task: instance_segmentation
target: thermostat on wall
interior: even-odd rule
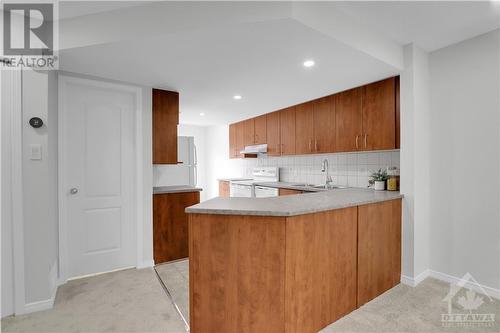
[[[34,117],[30,119],[29,122],[30,125],[35,128],[41,128],[39,127],[43,126],[43,120],[41,118],[37,117]]]

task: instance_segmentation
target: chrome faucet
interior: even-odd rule
[[[332,178],[329,173],[329,164],[327,159],[324,159],[322,163],[322,172],[326,172],[325,187],[325,188],[329,188],[333,182]]]

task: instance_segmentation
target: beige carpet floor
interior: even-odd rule
[[[163,290],[152,269],[139,270],[131,269],[69,282],[59,288],[54,309],[37,313],[2,319],[2,332],[165,332],[186,333],[183,322]],[[453,327],[442,327],[441,314],[447,313],[447,303],[442,301],[449,290],[449,285],[440,281],[429,278],[415,288],[399,285],[329,326],[323,329],[321,333],[413,332],[417,333],[462,332],[500,332],[500,301],[496,300],[491,301],[482,295],[483,303],[475,312],[495,314],[496,320],[493,326]],[[188,320],[188,284],[187,261],[157,266],[160,277],[165,281],[174,300],[183,314]],[[452,313],[468,313],[455,301],[452,309]],[[457,294],[456,299],[467,296],[463,290]]]
[[[153,269],[130,269],[72,281],[60,287],[57,294],[54,309],[20,316],[2,318],[2,332],[152,332],[185,333],[185,326],[161,286]]]

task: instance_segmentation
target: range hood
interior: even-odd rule
[[[241,152],[240,150],[240,154],[246,155],[250,155],[263,154],[267,153],[267,144],[262,144],[258,145],[254,145],[246,146],[245,147]]]

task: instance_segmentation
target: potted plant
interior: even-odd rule
[[[385,187],[386,181],[388,178],[387,172],[385,170],[379,169],[379,170],[373,173],[372,173],[371,177],[373,181],[375,190],[385,190]]]

